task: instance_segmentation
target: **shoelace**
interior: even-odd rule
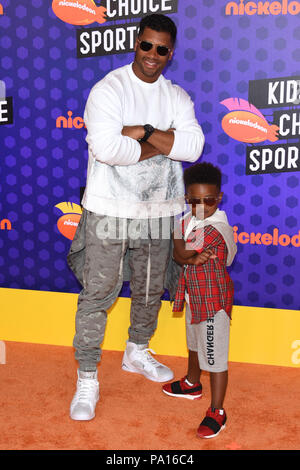
[[[87,402],[91,398],[91,394],[95,392],[96,384],[94,380],[92,379],[78,379],[77,400],[83,402]]]
[[[155,367],[159,367],[160,365],[158,361],[153,358],[149,352],[153,353],[151,354],[155,354],[155,353],[152,349],[148,348],[145,349],[137,351],[137,355],[141,357],[142,360],[146,360],[149,364]]]

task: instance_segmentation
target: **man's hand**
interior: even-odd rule
[[[138,141],[140,139],[144,136],[145,132],[144,127],[140,125],[136,125],[134,126],[124,126],[121,132],[123,136],[126,136]],[[143,161],[153,157],[160,154],[160,153],[154,146],[147,142],[141,143],[140,142],[141,148],[141,155],[139,161]]]
[[[169,155],[174,142],[174,128],[170,128],[166,131],[163,131],[156,129],[146,142],[150,144],[154,147],[153,148],[157,149],[157,154]],[[133,126],[124,126],[121,132],[123,136],[126,136],[138,141],[140,139],[144,137],[145,133],[144,127],[141,125],[135,125]],[[146,157],[145,159],[150,157]]]
[[[144,137],[145,131],[143,126],[141,125],[136,125],[134,126],[124,126],[121,133],[122,133],[123,136],[126,136],[131,138],[135,140],[138,140]]]
[[[160,154],[160,152],[153,146],[149,143],[147,142],[143,142],[145,143],[140,143],[141,147],[141,155],[139,161],[147,160],[148,159]]]

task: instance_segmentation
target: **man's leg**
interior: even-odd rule
[[[77,390],[71,405],[71,418],[79,420],[84,420],[94,418],[94,410],[99,394],[99,388],[96,369],[101,356],[101,350],[100,345],[103,340],[106,326],[107,310],[114,302],[122,285],[122,261],[126,247],[125,241],[121,239],[113,239],[106,237],[103,228],[106,218],[92,213],[88,213],[86,224],[86,246],[85,263],[83,277],[83,288],[78,299],[78,307],[76,315],[76,332],[73,343],[76,350],[75,357],[79,363]]]
[[[131,323],[129,330],[129,339],[123,359],[123,369],[128,371],[140,373],[151,380],[161,382],[173,379],[173,372],[168,368],[152,358],[147,349],[149,341],[156,329],[159,309],[161,305],[161,297],[164,291],[163,285],[169,256],[170,240],[161,240],[143,240],[139,248],[130,249],[131,286],[132,298],[130,319]]]
[[[147,344],[154,333],[157,326],[158,313],[161,306],[161,297],[164,292],[164,281],[169,253],[169,240],[159,240],[159,243],[155,244],[150,240],[142,242],[140,248],[129,250],[129,259],[132,275],[130,284],[132,300],[130,318],[131,324],[129,328],[129,341],[139,344]]]

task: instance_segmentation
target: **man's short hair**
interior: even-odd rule
[[[166,32],[170,34],[173,45],[175,44],[177,32],[177,28],[174,22],[169,17],[162,14],[151,14],[142,18],[140,22],[139,29],[139,35],[143,34],[145,28],[147,27],[158,32]]]
[[[207,162],[202,162],[191,166],[185,169],[184,174],[184,181],[186,188],[190,185],[195,184],[211,184],[215,185],[220,191],[221,186],[222,175],[220,169],[212,164]]]

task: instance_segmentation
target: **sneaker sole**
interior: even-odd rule
[[[70,417],[72,420],[79,421],[89,421],[95,418],[95,412],[91,417],[81,418],[72,417],[70,413]]]
[[[146,372],[141,370],[130,367],[129,367],[124,363],[122,363],[122,369],[127,372],[136,373],[142,375],[146,378],[152,381],[157,382],[168,382],[168,381],[173,379],[174,378],[174,374],[172,373],[173,374],[169,377],[161,379],[154,377],[149,376]]]
[[[77,418],[72,416],[72,412],[70,410],[70,417],[72,420],[79,421],[89,421],[95,418],[96,414],[95,415],[95,410],[92,416],[91,417],[81,418]],[[99,394],[97,400],[96,399],[95,409],[96,407],[96,406],[100,398],[100,394]]]
[[[216,434],[205,436],[200,436],[197,432],[197,437],[203,439],[201,438],[207,439],[216,437],[224,428],[225,430],[226,424],[224,424]]]
[[[170,396],[178,398],[183,398],[191,400],[198,400],[202,398],[202,394],[198,395],[189,395],[179,394],[175,394],[168,392],[163,389],[162,389],[164,393]]]

